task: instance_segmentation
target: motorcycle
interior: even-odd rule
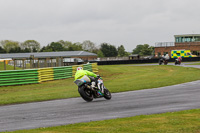
[[[178,65],[176,64],[180,65],[181,64],[181,60],[179,59],[175,59],[175,65]]]
[[[162,62],[165,66],[166,65],[168,64],[168,60],[164,59],[160,59],[159,61],[159,65],[162,65]]]
[[[103,81],[102,79],[98,78],[97,83],[94,88],[91,87],[92,83],[90,82],[86,82],[86,81],[82,79],[78,79],[75,81],[74,82],[78,87],[78,91],[80,95],[85,101],[90,102],[95,98],[100,98],[104,97],[105,99],[110,100],[112,96],[111,95],[110,91],[104,86]],[[91,79],[93,78],[91,77],[90,77]],[[102,89],[99,89],[100,88]]]

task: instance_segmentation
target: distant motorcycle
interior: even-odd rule
[[[78,79],[75,81],[74,82],[78,87],[78,91],[80,95],[85,101],[90,102],[95,98],[99,98],[103,97],[108,100],[110,100],[112,96],[111,95],[110,91],[104,86],[103,81],[102,79],[98,78],[98,86],[97,84],[95,88],[92,88],[91,86],[91,82],[86,82],[86,81],[82,79]],[[102,89],[99,89],[100,88]]]
[[[180,65],[181,64],[181,60],[179,59],[175,59],[175,65]]]
[[[161,64],[167,65],[168,64],[168,60],[161,58],[159,61],[159,65],[163,65]]]

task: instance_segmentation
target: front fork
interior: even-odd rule
[[[99,83],[98,82],[97,87],[93,88],[91,85],[85,84],[86,88],[90,89],[91,91],[92,89],[92,93],[96,96],[94,97],[100,97],[104,95],[104,87],[103,83]]]
[[[103,83],[98,83],[98,88],[102,91],[100,92],[104,93],[104,87]]]

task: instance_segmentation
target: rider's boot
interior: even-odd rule
[[[104,88],[103,84],[98,84],[98,89],[103,93],[104,93],[104,89],[102,88]]]
[[[92,90],[94,90],[96,85],[95,82],[91,82],[91,86]]]

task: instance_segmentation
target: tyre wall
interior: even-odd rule
[[[20,85],[27,84],[41,83],[42,82],[56,80],[70,78],[74,76],[77,67],[81,66],[85,69],[83,70],[88,70],[93,72],[98,73],[98,68],[97,63],[90,63],[88,64],[79,65],[73,66],[53,67],[49,68],[31,69],[21,70],[10,70],[0,71],[0,86]]]

